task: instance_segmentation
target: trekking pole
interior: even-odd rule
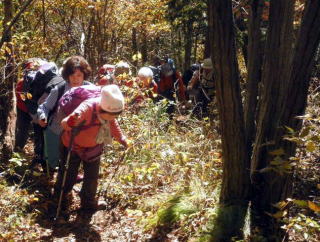
[[[64,169],[63,177],[61,186],[60,190],[61,189],[59,198],[58,205],[56,213],[55,220],[57,220],[58,219],[61,208],[62,199],[64,191],[66,179],[67,174],[69,167],[71,155],[73,143],[74,139],[77,134],[79,130],[79,127],[81,127],[81,123],[78,127],[74,128],[72,128],[71,133],[71,135],[68,148],[68,152],[66,161]]]
[[[125,157],[128,152],[129,148],[130,149],[132,148],[130,147],[124,151],[123,152],[119,159],[117,163],[117,165],[112,176],[109,181],[106,187],[105,188],[105,194],[106,192],[109,188],[112,182],[120,167],[120,166],[122,163]],[[97,195],[100,196],[100,195],[101,194]]]

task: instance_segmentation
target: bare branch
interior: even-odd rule
[[[12,20],[5,30],[3,32],[0,42],[0,49],[1,49],[5,41],[6,37],[16,22],[17,24],[17,22],[22,14],[27,8],[34,0],[28,0],[22,7]]]

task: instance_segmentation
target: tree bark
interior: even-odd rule
[[[283,109],[281,121],[284,124],[296,130],[300,130],[302,124],[301,120],[295,117],[304,114],[307,102],[307,97],[311,72],[314,65],[314,60],[320,40],[320,1],[310,0],[307,4],[304,16],[302,20],[299,37],[298,37],[291,69],[291,75],[289,81],[289,88]],[[289,154],[294,156],[294,152],[290,151]]]
[[[142,37],[141,47],[142,61],[144,63],[146,63],[148,59],[148,46],[147,31],[146,29],[142,29],[141,33]]]
[[[14,57],[14,50],[12,44],[10,43],[12,38],[11,28],[7,31],[5,31],[6,37],[5,35],[4,41],[8,43],[5,50],[6,64],[4,69],[3,78],[0,83],[0,88],[1,92],[0,99],[0,107],[2,107],[0,121],[0,144],[2,144],[1,151],[1,163],[7,163],[12,154],[14,146],[15,134],[15,122],[16,116],[14,98],[14,85],[16,82],[16,67]],[[11,0],[6,0],[3,2],[4,10],[4,17],[3,24],[5,30],[8,22],[12,21],[13,13],[13,6]]]
[[[192,45],[192,33],[193,25],[192,27],[193,22],[189,20],[186,25],[185,28],[184,36],[185,38],[185,42],[184,49],[185,53],[184,60],[184,70],[186,70],[190,67],[191,63]]]
[[[132,30],[132,56],[136,55],[138,52],[137,34],[137,31],[135,27],[133,27]],[[133,61],[134,66],[137,66],[138,62],[137,58],[136,60]]]
[[[292,55],[293,19],[294,1],[290,0],[272,0],[270,6],[269,28],[266,45],[266,52],[262,75],[262,82],[263,90],[259,104],[257,130],[251,165],[251,177],[253,184],[252,211],[253,210],[252,225],[261,229],[263,235],[271,239],[269,236],[277,233],[277,228],[276,221],[265,212],[274,213],[274,208],[273,203],[280,200],[274,198],[281,196],[282,191],[278,189],[274,190],[275,185],[285,187],[290,184],[287,182],[285,177],[280,177],[278,173],[272,172],[260,172],[261,169],[268,167],[275,158],[270,152],[279,148],[277,141],[277,132],[279,132],[280,124],[281,111],[283,107],[289,83],[289,74]]]
[[[209,22],[210,28],[215,30],[213,38],[213,47],[211,51],[212,58],[214,65],[214,73],[216,84],[216,92],[221,130],[223,161],[223,174],[220,201],[222,209],[228,212],[221,212],[218,216],[218,222],[220,225],[221,234],[214,234],[215,241],[222,241],[230,239],[234,236],[242,236],[241,228],[243,225],[248,203],[248,198],[250,186],[249,173],[249,166],[245,141],[244,118],[240,92],[238,64],[237,64],[232,13],[232,4],[230,0],[214,0],[209,3],[212,10],[212,17]]]
[[[251,3],[248,31],[248,62],[247,66],[248,76],[247,81],[246,96],[244,108],[245,118],[245,126],[247,142],[248,156],[251,157],[252,151],[252,142],[255,136],[255,118],[257,106],[258,99],[258,85],[261,79],[261,67],[262,59],[261,32],[260,28],[261,20],[261,16],[263,8],[264,0],[257,0],[259,1],[252,0]]]
[[[204,59],[207,58],[209,58],[211,54],[211,50],[212,46],[210,40],[210,33],[213,32],[211,27],[210,29],[210,19],[212,19],[212,9],[213,8],[209,7],[211,3],[211,0],[207,0],[207,16],[208,24],[207,31],[205,31],[205,37],[204,50],[204,54],[203,52]]]

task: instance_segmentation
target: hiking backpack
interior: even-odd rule
[[[52,88],[60,83],[65,82],[63,78],[57,75],[58,70],[56,65],[52,62],[48,62],[40,66],[39,70],[34,70],[26,72],[24,78],[23,89],[23,93],[26,93],[28,97],[25,101],[25,103],[28,109],[29,113],[33,114],[37,114],[38,102],[44,93],[49,94]]]
[[[65,116],[67,116],[73,112],[82,102],[88,99],[93,98],[99,97],[101,94],[101,87],[93,85],[84,85],[86,86],[75,87],[70,89],[70,90],[63,94],[64,95],[60,98],[58,108],[58,112],[62,112]]]
[[[151,66],[147,66],[152,70],[153,74],[153,79],[157,85],[159,84],[160,80],[160,69],[159,67]]]

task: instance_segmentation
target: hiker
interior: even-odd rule
[[[157,83],[158,87],[158,94],[163,97],[169,100],[169,101],[176,102],[177,100],[184,101],[186,100],[186,89],[183,83],[182,78],[180,72],[176,70],[173,60],[167,57],[162,58],[158,57],[154,57],[154,65],[160,70],[160,74],[159,83]],[[167,112],[171,117],[174,110],[174,104],[170,103],[167,108]]]
[[[73,87],[77,87],[83,85],[94,85],[89,82],[84,81],[89,78],[91,72],[91,68],[87,61],[83,57],[79,56],[74,56],[67,58],[63,65],[61,73],[62,77],[64,81],[53,88],[43,103],[39,107],[37,111],[39,120],[40,127],[46,127],[44,132],[45,152],[45,156],[48,163],[49,172],[52,174],[58,165],[59,157],[60,135],[62,131],[61,123],[62,117],[58,114],[57,109],[59,100],[66,91]]]
[[[95,81],[95,84],[101,86],[113,84],[115,81],[114,73],[115,69],[115,65],[107,64],[105,64],[99,69],[98,74]]]
[[[189,68],[184,72],[182,77],[184,85],[187,87],[193,75],[193,74],[196,70],[200,70],[200,65],[198,64],[192,64],[190,68]]]
[[[71,197],[70,193],[75,183],[81,161],[82,162],[84,171],[84,176],[82,188],[80,194],[82,211],[91,212],[95,211],[104,207],[105,203],[97,201],[96,194],[98,183],[99,174],[100,158],[103,152],[103,148],[104,144],[111,144],[113,137],[124,146],[128,147],[126,139],[122,132],[116,119],[122,112],[124,108],[124,98],[118,86],[113,84],[102,87],[100,96],[94,98],[90,98],[84,101],[70,114],[62,120],[61,124],[64,130],[62,134],[62,146],[60,152],[62,165],[63,169],[59,170],[57,180],[55,185],[54,194],[55,198],[59,197],[62,189],[63,193],[63,207],[67,207]],[[67,177],[63,183],[63,177],[65,171]],[[70,104],[74,101],[70,98]],[[67,92],[63,98],[69,94]],[[69,147],[71,153],[68,154]],[[75,89],[80,89],[83,87],[79,87]],[[73,131],[77,131],[76,135]]]
[[[196,105],[199,105],[200,110],[195,110],[196,114],[201,116],[200,117],[204,116],[208,116],[208,104],[213,100],[215,92],[215,85],[213,77],[213,67],[212,63],[211,58],[204,59],[204,60],[200,70],[196,70],[193,75],[189,83],[188,88],[188,92],[193,99]]]
[[[137,89],[138,94],[131,103],[141,103],[145,98],[149,98],[154,99],[158,90],[158,86],[153,79],[153,71],[148,67],[143,67],[139,69],[137,77],[135,81],[138,87],[138,91]]]
[[[114,75],[117,77],[117,76],[125,74],[127,75],[131,75],[131,72],[130,67],[128,63],[123,61],[121,61],[115,65]]]
[[[21,152],[26,144],[29,135],[29,131],[31,124],[32,119],[28,112],[27,106],[24,102],[25,98],[26,100],[26,95],[23,94],[23,91],[24,79],[22,79],[17,82],[15,92],[17,103],[16,105],[17,111],[16,127],[15,134],[15,142],[14,151],[17,152]],[[32,62],[30,58],[29,60],[22,64],[24,72],[25,71],[32,68]]]
[[[121,61],[115,65],[114,76],[117,82],[118,83],[114,83],[117,84],[120,86],[124,85],[127,86],[131,86],[132,84],[132,79],[127,77],[131,76],[131,71],[130,67],[128,63],[123,61]]]
[[[23,79],[18,82],[16,90],[17,100],[17,117],[16,136],[15,151],[22,151],[25,145],[29,135],[28,130],[31,123],[33,128],[34,156],[31,163],[30,167],[32,168],[39,164],[44,168],[45,166],[43,146],[43,129],[39,125],[34,111],[37,106],[39,89],[39,85],[35,85],[34,80],[42,75],[39,71],[42,65],[46,64],[47,62],[40,58],[29,58],[22,64],[23,74]]]

